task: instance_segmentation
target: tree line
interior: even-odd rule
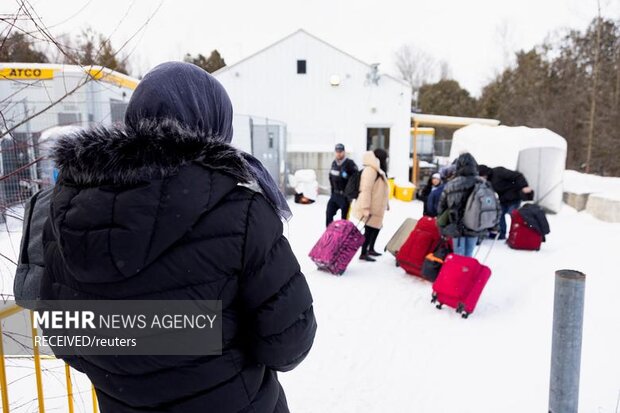
[[[456,81],[448,78],[418,86],[414,105],[424,113],[460,116],[477,116],[498,119],[503,125],[516,126],[521,125],[538,128],[547,128],[566,138],[568,145],[567,168],[603,175],[620,176],[620,158],[618,150],[620,143],[620,20],[596,17],[584,31],[570,30],[554,40],[549,40],[531,49],[517,52],[515,62],[500,73],[484,87],[479,98],[475,98]]]
[[[109,39],[91,28],[86,28],[78,34],[73,36],[66,34],[61,35],[54,39],[54,47],[42,48],[37,46],[35,39],[23,32],[14,32],[0,40],[0,62],[45,63],[77,64],[85,66],[90,65],[100,65],[125,74],[130,74],[131,68],[126,56],[119,55]],[[184,61],[198,65],[208,72],[211,73],[225,66],[225,61],[217,50],[213,50],[208,57],[201,54],[194,55],[187,53],[184,57]]]

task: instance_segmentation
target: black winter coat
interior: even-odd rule
[[[65,358],[71,366],[87,374],[96,388],[102,413],[169,412],[288,412],[286,400],[275,371],[289,371],[301,362],[311,348],[316,330],[311,293],[287,240],[283,235],[281,221],[263,195],[239,184],[249,178],[238,152],[227,144],[208,141],[177,125],[143,124],[137,132],[101,129],[82,133],[77,138],[62,138],[55,153],[61,174],[51,202],[51,215],[44,234],[46,272],[42,287],[42,299],[130,299],[221,300],[223,311],[223,353],[218,356],[82,356]]]
[[[521,190],[529,185],[523,174],[517,171],[513,171],[503,167],[494,167],[492,170],[489,180],[498,195],[502,205],[508,205],[517,202],[521,200]]]
[[[466,228],[463,223],[463,217],[468,198],[477,182],[482,179],[478,175],[478,167],[473,155],[466,153],[459,156],[456,163],[456,168],[455,177],[446,183],[441,194],[437,211],[439,217],[444,211],[449,210],[449,224],[441,228],[442,235],[454,238],[464,236],[479,236],[483,233],[473,231]]]

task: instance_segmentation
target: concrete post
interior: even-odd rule
[[[585,290],[585,275],[581,272],[570,270],[560,270],[555,272],[555,288],[553,322],[553,329],[549,403],[549,413],[577,413],[578,407],[580,368]]]

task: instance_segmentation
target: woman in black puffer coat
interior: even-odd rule
[[[448,215],[444,225],[441,227],[441,231],[444,236],[453,238],[454,252],[459,255],[472,256],[474,248],[479,237],[484,232],[476,232],[466,228],[463,222],[464,213],[468,198],[477,182],[482,181],[478,174],[478,166],[474,157],[468,153],[464,153],[457,158],[455,166],[456,166],[455,177],[446,183],[440,198],[437,212],[439,217],[438,221],[442,221],[441,215],[446,211]]]
[[[316,329],[311,293],[283,231],[282,219],[291,213],[266,172],[257,161],[228,145],[232,137],[232,106],[221,84],[201,69],[190,64],[170,63],[160,65],[144,77],[130,100],[124,128],[91,130],[60,139],[54,154],[60,173],[51,201],[51,215],[44,232],[46,274],[42,284],[42,299],[77,299],[222,300],[223,313],[223,354],[216,356],[80,356],[64,358],[76,369],[87,374],[96,389],[102,413],[171,412],[289,412],[284,393],[275,372],[291,370],[305,358],[312,345]]]

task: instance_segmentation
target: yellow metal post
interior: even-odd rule
[[[418,121],[414,121],[413,147],[413,151],[412,168],[411,182],[417,187],[418,173],[417,152],[417,139],[419,123]]]
[[[67,393],[68,401],[69,413],[74,413],[72,384],[70,373],[70,367],[69,365],[65,363],[65,371],[67,387]]]
[[[93,409],[93,413],[98,413],[98,405],[96,393],[94,386],[91,386],[92,390],[92,399]]]
[[[2,411],[5,413],[9,413],[8,388],[5,366],[5,361],[3,345],[3,339],[1,321],[2,321],[0,318],[0,384],[2,395]]]
[[[44,413],[45,410],[44,405],[44,399],[42,381],[42,374],[41,369],[39,349],[36,343],[35,338],[37,335],[37,331],[34,325],[34,316],[31,310],[30,315],[32,327],[32,336],[33,350],[35,369],[35,374],[37,386],[37,393],[38,399],[39,413]]]

